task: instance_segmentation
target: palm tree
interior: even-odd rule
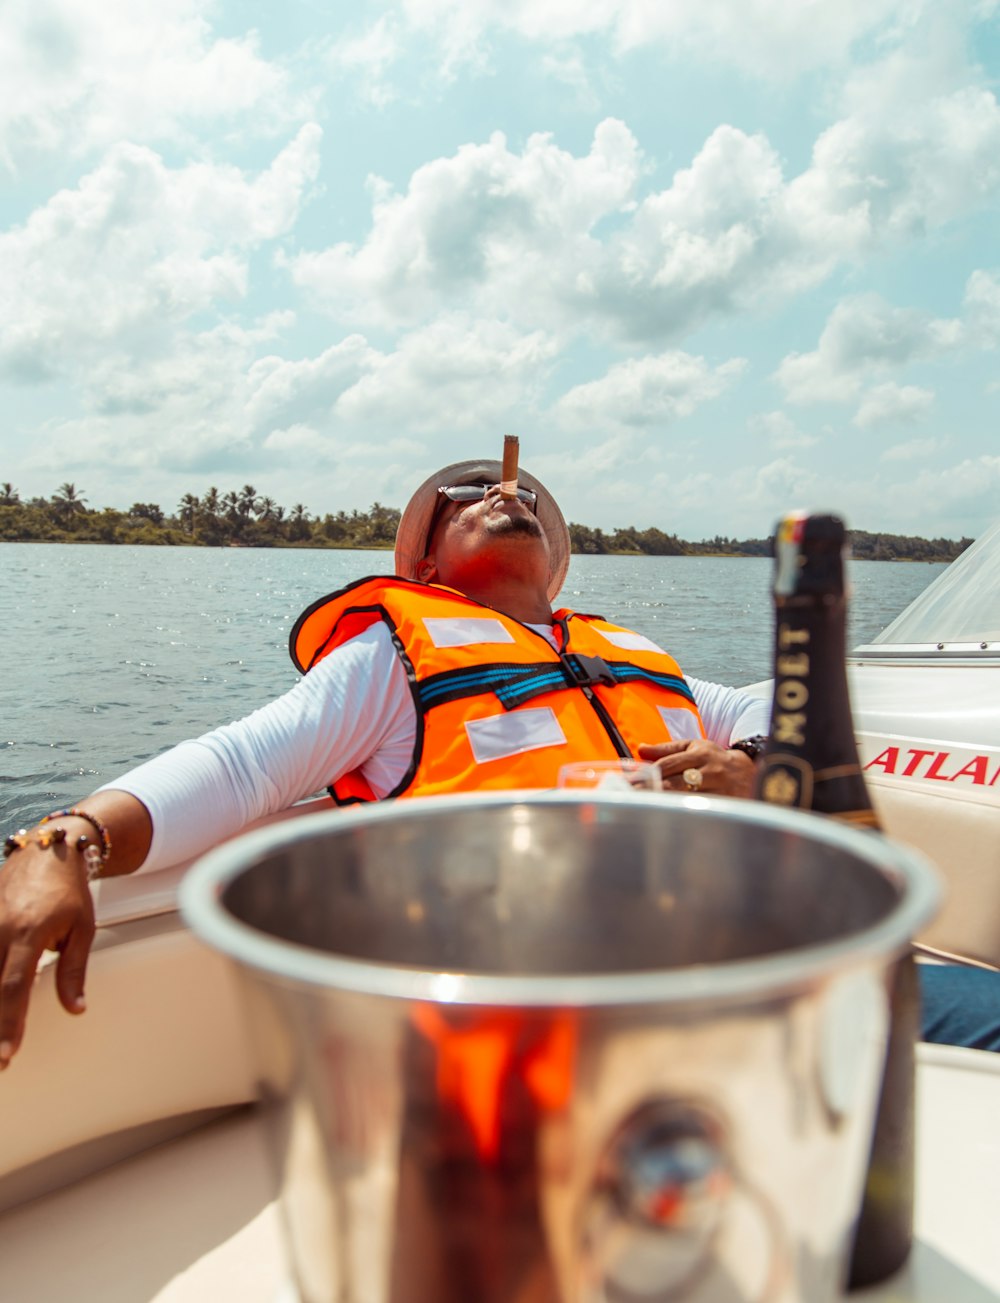
[[[310,528],[308,522],[308,513],[303,504],[297,503],[291,510],[287,532],[287,536],[290,541],[302,541],[308,538],[310,534]]]
[[[222,497],[221,504],[224,514],[224,526],[221,532],[229,542],[242,542],[246,531],[247,523],[242,495],[234,490],[230,490]]]
[[[204,496],[201,503],[202,511],[211,518],[215,518],[219,516],[221,509],[221,498],[218,490],[215,486],[211,486]]]
[[[377,501],[372,504],[369,514],[368,534],[373,542],[391,542],[395,536],[401,514],[398,509],[385,507]]]
[[[196,531],[197,516],[200,508],[200,502],[197,496],[187,492],[181,500],[178,508],[178,512],[183,529],[193,537]]]
[[[53,501],[58,501],[67,504],[75,511],[83,508],[86,498],[78,491],[73,483],[67,482],[62,484],[53,496]]]
[[[53,494],[52,503],[57,519],[61,522],[69,519],[86,509],[86,498],[78,491],[73,483],[67,481]]]
[[[217,487],[211,486],[201,499],[199,510],[199,540],[211,546],[218,546],[226,541],[231,531],[231,521],[226,515],[226,505]]]
[[[257,504],[257,493],[255,488],[248,484],[243,487],[238,496],[238,502],[237,511],[243,520],[247,520],[255,511]]]
[[[10,482],[3,482],[0,486],[0,506],[11,506],[19,504],[20,500],[18,492]]]

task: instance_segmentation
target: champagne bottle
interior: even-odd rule
[[[843,561],[846,533],[843,522],[833,515],[793,513],[779,520],[774,537],[774,584],[775,628],[773,705],[770,737],[756,768],[755,797],[770,803],[810,810],[865,828],[880,829],[859,763],[852,721],[845,664],[846,604]],[[849,1271],[849,1288],[860,1288],[885,1279],[906,1261],[912,1241],[914,1181],[914,1101],[915,1043],[919,1035],[919,990],[914,959],[908,953],[895,964],[892,977],[889,1042],[864,1195]]]

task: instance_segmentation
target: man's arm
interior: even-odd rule
[[[416,733],[415,712],[406,679],[387,632],[381,625],[337,649],[286,694],[245,718],[155,757],[78,804],[107,827],[113,853],[99,871],[101,877],[162,868],[195,857],[263,815],[284,810],[351,769],[368,765],[366,772],[376,792],[390,790],[407,770]],[[94,916],[84,857],[74,844],[81,834],[95,840],[95,828],[86,820],[66,816],[46,827],[65,824],[66,840],[42,848],[33,834],[0,868],[0,1068],[6,1066],[21,1043],[34,974],[43,950],[58,950],[57,987],[60,1000],[70,1013],[83,1012],[83,980],[94,931]]]
[[[766,735],[770,730],[771,697],[757,698],[742,690],[696,679],[689,676],[687,680],[695,699],[708,738],[726,748],[734,741],[757,735]]]

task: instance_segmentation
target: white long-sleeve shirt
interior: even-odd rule
[[[405,674],[385,625],[380,622],[331,652],[285,694],[245,718],[178,745],[105,786],[137,796],[149,811],[153,826],[153,841],[141,871],[158,870],[200,854],[254,820],[280,811],[321,790],[346,773],[359,769],[378,797],[396,787],[410,763],[416,736],[416,712]],[[721,744],[767,731],[770,705],[737,690],[687,677],[708,737]],[[533,626],[553,642],[550,626]]]

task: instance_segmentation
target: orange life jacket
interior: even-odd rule
[[[454,590],[393,577],[369,577],[316,602],[300,616],[290,635],[290,654],[303,673],[336,648],[380,620],[387,625],[408,680],[417,715],[415,747],[407,772],[387,798],[477,790],[555,787],[559,767],[571,761],[635,755],[638,744],[705,736],[697,706],[676,662],[648,639],[597,617],[560,609],[553,618],[559,652],[537,631]],[[329,790],[339,805],[377,799],[359,771],[334,780]]]

